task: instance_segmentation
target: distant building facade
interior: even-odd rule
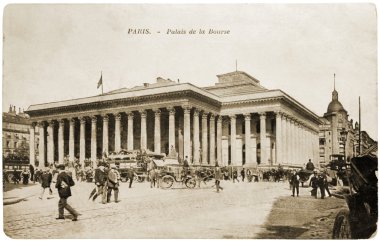
[[[359,132],[358,123],[355,123],[355,128],[352,119],[349,119],[348,113],[338,99],[338,93],[334,88],[332,95],[332,99],[328,106],[327,111],[321,119],[322,123],[320,126],[319,139],[319,161],[320,165],[327,165],[331,160],[331,155],[345,155],[348,161],[355,156],[359,155],[359,146],[358,148]],[[362,142],[361,143],[362,151],[369,147],[376,142],[364,131],[361,131]],[[347,132],[347,136],[345,138],[342,132]]]
[[[16,160],[25,159],[29,160],[30,150],[30,128],[32,123],[27,115],[19,110],[18,114],[15,107],[10,106],[9,111],[2,114],[2,127],[3,135],[2,139],[3,147],[3,158],[16,159]],[[34,146],[38,147],[38,138],[34,140]]]
[[[318,160],[319,128],[321,121],[319,117],[289,95],[280,90],[269,90],[262,86],[258,80],[244,72],[238,71],[216,76],[219,82],[210,87],[198,87],[188,83],[180,83],[158,77],[156,83],[130,88],[119,89],[98,96],[41,104],[31,105],[26,112],[33,122],[30,131],[31,139],[39,138],[39,161],[56,162],[62,163],[67,155],[70,161],[78,158],[82,163],[89,158],[93,163],[105,153],[113,151],[142,149],[167,154],[174,149],[178,154],[179,159],[187,158],[190,163],[198,165],[215,165],[216,161],[221,166],[229,165],[236,166],[275,166],[279,164],[301,166],[309,159]],[[34,127],[38,127],[40,135],[36,136]],[[30,152],[35,155],[36,151],[31,148]]]

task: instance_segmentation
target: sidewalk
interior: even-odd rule
[[[31,197],[37,197],[39,194],[41,190],[40,191],[41,188],[40,183],[34,183],[36,184],[31,183],[27,185],[19,184],[12,184],[6,183],[5,186],[7,188],[3,189],[7,192],[3,192],[3,205],[9,205],[17,203],[25,200]]]

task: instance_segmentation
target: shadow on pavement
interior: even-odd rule
[[[30,183],[26,185],[22,184],[6,183],[5,184],[5,188],[4,186],[3,192],[6,192],[11,191],[15,189],[21,189],[27,187],[36,186],[34,185],[39,185],[39,183]]]
[[[257,239],[295,239],[299,237],[301,235],[309,229],[304,228],[288,226],[267,226],[266,228],[267,232],[261,233],[257,235]]]

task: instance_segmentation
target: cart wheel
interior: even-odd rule
[[[167,175],[161,178],[160,186],[163,188],[169,188],[173,185],[174,181],[174,178],[171,176]]]
[[[352,238],[350,222],[349,215],[350,213],[348,209],[343,209],[345,210],[341,210],[337,215],[334,222],[333,233],[333,239],[350,239]]]
[[[196,182],[195,179],[191,178],[190,178],[188,179],[187,179],[185,183],[186,187],[191,188],[191,189],[195,187],[196,186]]]

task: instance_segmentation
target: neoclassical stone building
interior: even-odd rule
[[[269,90],[262,86],[258,80],[244,72],[238,71],[217,76],[219,81],[213,86],[198,87],[188,83],[180,83],[158,77],[156,83],[130,88],[123,88],[96,96],[50,103],[31,105],[27,111],[39,131],[39,157],[40,163],[57,161],[62,162],[67,155],[71,161],[77,156],[82,163],[87,157],[94,162],[105,152],[140,149],[169,154],[169,150],[175,149],[182,160],[186,155],[191,163],[214,165],[217,161],[219,165],[250,166],[257,164],[265,166],[279,164],[301,166],[309,159],[318,161],[318,128],[321,122],[319,117],[293,98],[280,90]],[[31,163],[35,158],[35,150],[31,147],[30,151]],[[33,125],[30,130],[30,138],[35,139]]]

